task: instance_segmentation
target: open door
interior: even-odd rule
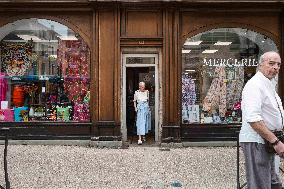
[[[123,83],[122,114],[122,132],[123,140],[132,143],[137,143],[138,138],[136,132],[136,113],[134,109],[133,100],[135,91],[139,89],[139,82],[143,81],[146,85],[146,89],[149,90],[149,105],[151,113],[151,128],[150,132],[146,136],[146,144],[152,144],[159,140],[158,121],[159,123],[158,111],[159,107],[158,78],[158,72],[157,68],[158,58],[157,54],[124,54],[123,57]]]

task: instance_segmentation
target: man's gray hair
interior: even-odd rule
[[[261,55],[258,62],[258,65],[262,64],[265,60],[266,56],[265,58],[265,53]]]
[[[261,64],[265,61],[265,53],[260,56],[256,70],[257,71],[259,71],[259,68]]]
[[[260,57],[258,62],[257,71],[259,67],[264,61],[265,63],[266,58],[267,60],[267,55],[269,55],[273,53],[274,55],[274,53],[278,55],[279,55],[279,53],[274,51],[270,51],[263,53]]]

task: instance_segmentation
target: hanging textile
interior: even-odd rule
[[[2,59],[3,67],[8,76],[24,76],[30,67],[31,66],[32,52],[32,45],[29,43],[2,43],[1,46],[1,55]]]
[[[81,103],[83,102],[84,98],[89,90],[90,78],[89,71],[90,53],[88,48],[85,42],[81,40],[76,40],[72,41],[72,40],[67,41],[61,40],[59,41],[58,56],[58,65],[61,66],[62,73],[61,73],[64,79],[64,90],[68,97],[72,102],[76,102]]]
[[[5,74],[0,72],[0,102],[2,101],[6,101],[6,96],[8,88],[8,82],[6,78],[5,79]]]
[[[235,67],[234,70],[234,77],[232,78],[228,78],[227,89],[227,109],[231,109],[231,111],[234,107],[234,104],[240,101],[241,99],[241,95],[244,83],[244,68],[242,67]]]
[[[214,109],[215,110],[219,109],[219,114],[221,117],[225,117],[226,109],[226,90],[227,92],[226,85],[226,74],[225,67],[223,66],[218,66],[220,67],[216,67],[215,70],[214,77],[206,96],[203,102],[203,110],[212,113]]]
[[[182,105],[187,107],[196,103],[196,88],[194,80],[188,75],[187,74],[183,74],[182,77]]]

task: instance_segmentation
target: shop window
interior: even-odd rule
[[[183,124],[220,124],[241,123],[241,93],[244,85],[256,72],[259,57],[265,52],[270,51],[277,51],[277,47],[273,41],[267,37],[259,33],[247,29],[237,28],[218,28],[197,35],[186,40],[182,49],[182,121]]]
[[[90,112],[89,108],[90,98],[90,49],[81,37],[69,28],[59,23],[50,20],[33,18],[20,20],[6,25],[0,28],[0,96],[1,105],[0,116],[0,121],[15,122],[49,121],[66,122],[90,122]]]

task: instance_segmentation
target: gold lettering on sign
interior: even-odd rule
[[[138,44],[142,45],[146,42],[143,41],[138,41]]]

